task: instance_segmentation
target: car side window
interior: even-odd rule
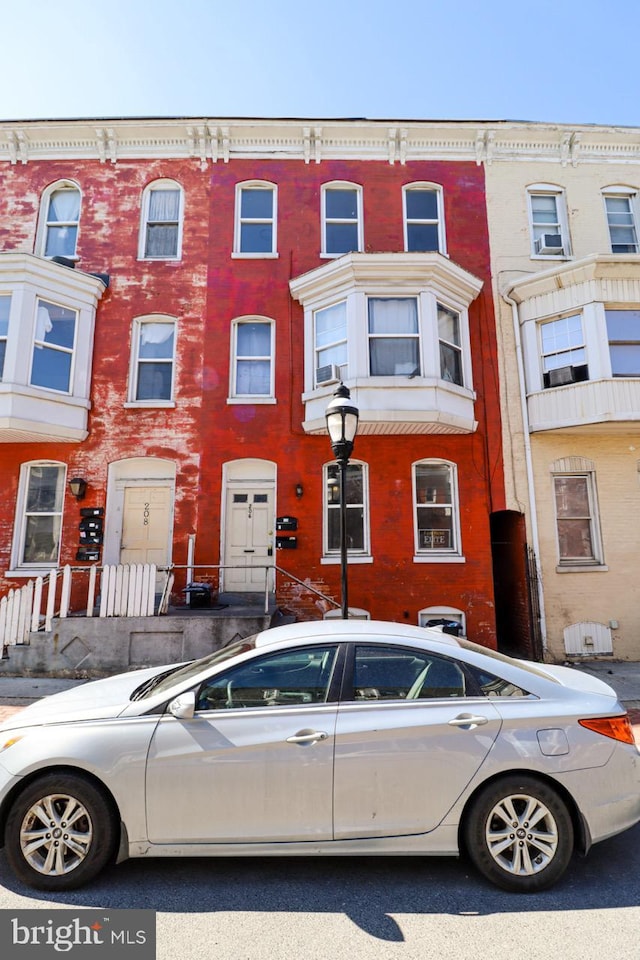
[[[494,698],[499,697],[531,697],[532,695],[519,686],[473,666],[467,666],[485,697],[486,696]]]
[[[283,706],[295,704],[315,704],[327,702],[338,647],[331,645],[282,651],[257,658],[215,676],[205,681],[196,693],[197,710],[215,710],[254,707]]]
[[[465,675],[461,667],[450,660],[428,653],[401,647],[356,646],[353,681],[353,700],[370,700],[444,698],[465,696],[466,690]]]

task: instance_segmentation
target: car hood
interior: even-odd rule
[[[587,673],[573,667],[540,663],[535,662],[535,668],[537,672],[544,674],[557,681],[567,688],[586,693],[604,695],[617,700],[618,696],[614,689],[607,683]]]
[[[116,717],[129,705],[131,695],[136,688],[147,679],[171,669],[166,665],[116,675],[112,677],[84,683],[65,691],[45,697],[17,712],[0,725],[0,730],[7,730],[21,727],[81,720],[106,719]]]

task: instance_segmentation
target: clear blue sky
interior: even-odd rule
[[[17,119],[176,116],[207,117],[350,117],[428,119],[511,119],[640,126],[640,69],[638,63],[640,0],[371,0],[123,0],[3,0],[0,21],[0,120]]]

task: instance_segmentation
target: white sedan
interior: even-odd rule
[[[625,710],[608,684],[574,669],[515,660],[442,632],[392,623],[336,620],[295,624],[262,632],[191,663],[132,672],[82,685],[34,704],[0,726],[0,816],[7,859],[17,876],[32,887],[58,892],[85,884],[109,863],[130,857],[268,855],[468,855],[484,876],[504,889],[526,892],[542,890],[560,879],[575,850],[586,852],[592,844],[625,830],[640,820],[640,757]]]

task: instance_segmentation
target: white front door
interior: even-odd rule
[[[169,562],[169,547],[171,539],[172,489],[169,485],[144,485],[125,485],[124,491],[123,514],[119,562],[123,564],[146,563],[154,563],[159,566],[166,566]]]
[[[274,490],[261,486],[230,484],[227,490],[226,515],[226,541],[224,578],[225,590],[234,591],[257,592],[265,589],[266,565],[271,565],[273,557],[274,529]]]

